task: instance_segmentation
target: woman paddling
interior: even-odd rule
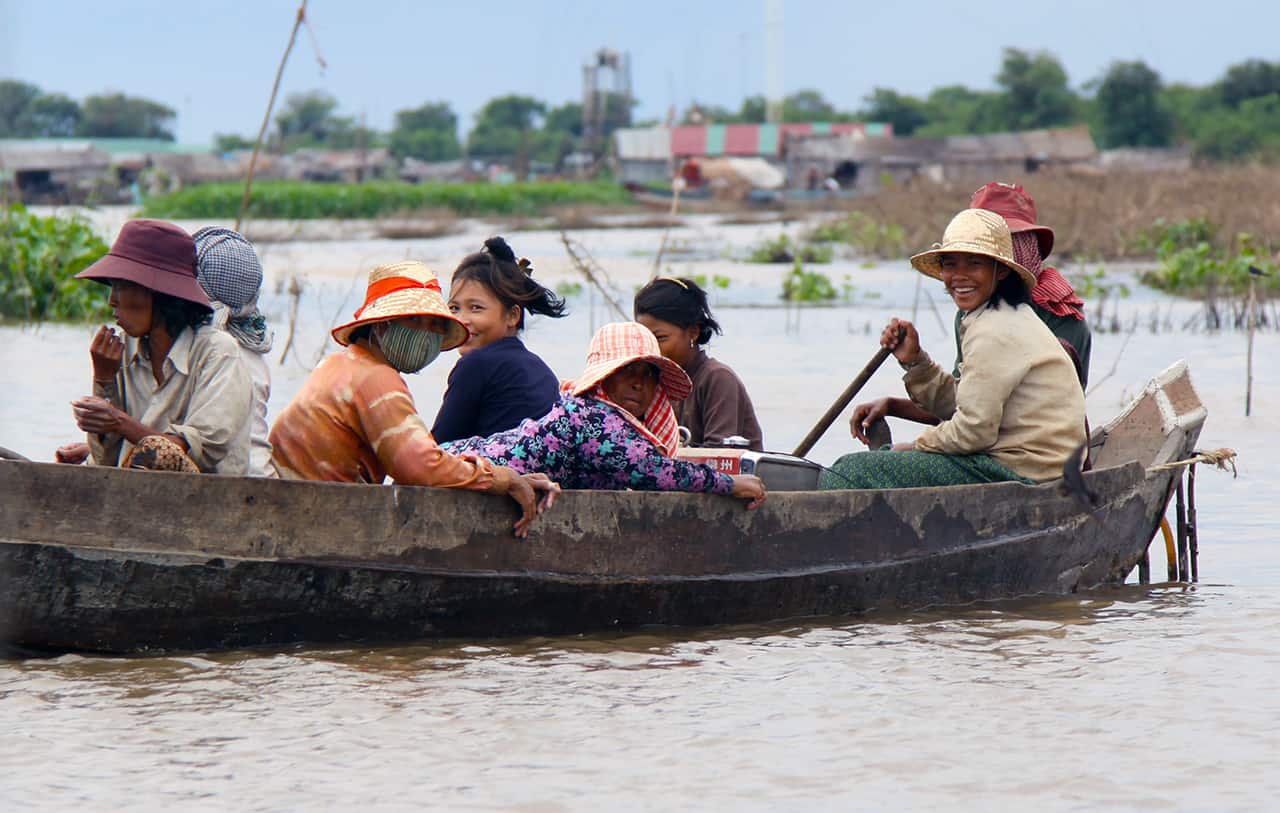
[[[545,471],[565,488],[708,492],[745,499],[752,509],[766,497],[762,480],[746,475],[730,477],[702,464],[674,459],[679,431],[670,400],[687,397],[691,387],[690,379],[678,365],[662,356],[652,333],[638,322],[606,324],[593,336],[583,373],[569,384],[558,402],[542,419],[524,421],[519,427],[487,437],[479,437],[443,444],[450,452],[479,454],[522,471]]]
[[[737,436],[747,438],[748,448],[759,451],[763,449],[762,434],[751,400],[742,382],[730,367],[707,355],[704,348],[714,334],[721,334],[721,328],[710,312],[705,291],[693,281],[685,278],[657,278],[636,293],[634,308],[636,321],[648,327],[654,334],[664,356],[680,365],[692,380],[692,390],[689,396],[674,404],[678,422],[690,431],[690,446],[722,446],[726,438]]]
[[[278,418],[270,433],[274,466],[282,478],[380,484],[388,475],[398,484],[459,488],[509,496],[521,506],[522,515],[515,525],[516,536],[525,536],[536,514],[552,506],[559,487],[543,474],[522,474],[477,455],[450,453],[441,449],[418,414],[402,374],[416,373],[431,363],[443,349],[453,349],[467,339],[466,329],[449,313],[434,274],[422,263],[408,261],[376,267],[370,274],[365,301],[352,320],[333,329],[332,336],[344,349],[325,358]]]
[[[458,349],[461,356],[448,377],[448,387],[431,431],[440,442],[490,434],[517,426],[524,419],[542,417],[558,399],[559,381],[543,360],[527,349],[519,338],[527,312],[559,319],[566,314],[564,300],[532,279],[533,270],[527,259],[516,260],[514,252],[502,237],[486,239],[483,251],[466,256],[452,275],[448,310],[464,325],[469,337]]]
[[[57,450],[60,462],[82,462],[89,452],[99,465],[243,475],[249,470],[251,384],[240,363],[237,343],[226,333],[211,327],[212,304],[196,279],[196,253],[192,237],[174,224],[153,220],[134,220],[125,224],[107,256],[76,276],[111,286],[109,302],[124,338],[105,325],[95,334],[90,347],[93,370],[93,395],[77,399],[72,405],[77,425],[88,434],[89,445],[76,444]]]
[[[905,369],[904,382],[913,404],[941,421],[924,430],[914,442],[896,444],[891,451],[860,452],[841,457],[822,478],[823,488],[883,488],[952,485],[1013,480],[1031,483],[1057,479],[1069,455],[1085,441],[1083,394],[1069,355],[1029,305],[1036,278],[1014,259],[1008,227],[1003,218],[986,210],[970,209],[957,214],[934,249],[912,257],[912,265],[923,274],[941,280],[962,312],[961,338],[965,361],[958,380],[921,350],[915,326],[904,320],[892,319],[880,339]],[[868,443],[865,424],[855,423],[853,430],[858,439]]]

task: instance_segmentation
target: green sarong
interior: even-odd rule
[[[842,456],[821,473],[819,488],[823,490],[854,489],[875,489],[943,486],[1012,481],[1035,485],[1034,481],[1024,478],[986,454],[950,455],[913,451],[893,451],[884,450],[852,453]]]

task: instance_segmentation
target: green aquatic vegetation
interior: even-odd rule
[[[690,278],[697,285],[705,290],[718,289],[725,290],[731,287],[732,281],[730,277],[718,274],[714,274],[709,278],[704,274],[695,274]]]
[[[568,281],[555,286],[556,292],[561,296],[566,298],[580,296],[585,289],[582,283],[574,281]]]
[[[288,181],[264,181],[254,184],[247,215],[254,218],[289,219],[367,219],[407,212],[447,209],[461,216],[498,215],[532,216],[546,214],[556,207],[568,205],[619,205],[631,203],[630,193],[615,183],[594,181],[588,182],[556,181],[501,184],[482,183],[435,183],[413,184],[389,181],[354,184],[334,184]],[[173,193],[147,199],[142,212],[147,217],[198,219],[234,218],[237,214],[244,188],[239,182],[194,185]]]
[[[1160,221],[1144,236],[1155,249],[1159,263],[1158,268],[1142,273],[1141,280],[1146,284],[1169,293],[1210,298],[1220,294],[1243,294],[1249,287],[1251,266],[1260,269],[1266,275],[1254,279],[1264,294],[1280,290],[1280,268],[1269,249],[1261,245],[1252,234],[1241,232],[1226,247],[1215,245],[1216,226],[1206,219],[1198,218],[1168,225]]]
[[[907,251],[905,231],[900,225],[880,222],[861,212],[851,212],[845,216],[820,223],[807,232],[806,239],[815,243],[834,243],[847,244],[863,255],[885,258],[902,256]]]
[[[766,240],[752,247],[746,258],[746,262],[759,263],[789,263],[795,261],[806,263],[828,263],[832,261],[834,254],[832,247],[823,243],[794,241],[784,233],[775,238]]]
[[[31,213],[22,205],[14,204],[0,211],[0,318],[27,321],[51,320],[70,321],[99,319],[111,313],[107,303],[109,290],[106,286],[74,279],[75,275],[106,254],[110,248],[81,217],[42,217]]]
[[[782,299],[791,302],[822,302],[838,299],[840,293],[827,275],[818,272],[806,270],[799,260],[795,260],[792,269],[783,282]]]

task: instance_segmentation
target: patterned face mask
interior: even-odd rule
[[[385,329],[379,339],[381,349],[388,362],[401,373],[416,373],[430,364],[440,353],[444,338],[443,334],[409,327],[392,321]]]

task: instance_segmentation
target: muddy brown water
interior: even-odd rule
[[[298,648],[135,659],[67,656],[0,662],[0,809],[325,810],[355,805],[372,810],[788,809],[1253,810],[1273,808],[1280,785],[1280,556],[1276,529],[1280,499],[1280,337],[1263,333],[1255,350],[1254,416],[1244,419],[1244,336],[1149,333],[1142,326],[1126,344],[1124,334],[1095,335],[1090,418],[1099,426],[1148,378],[1183,357],[1210,412],[1200,446],[1238,448],[1240,477],[1202,469],[1198,480],[1202,582],[1194,587],[1133,585],[1077,596],[851,618],[540,639],[429,642],[401,647]],[[851,267],[876,298],[855,296],[852,306],[795,313],[733,305],[772,304],[777,290],[763,286],[731,288],[716,295],[726,335],[711,352],[735,367],[753,391],[769,447],[789,450],[876,349],[866,329],[911,309],[915,280],[897,268]],[[87,391],[89,326],[0,327],[0,444],[46,461],[57,444],[77,438],[67,402]],[[313,284],[303,302],[296,356],[277,366],[272,409],[284,406],[322,351],[323,326],[356,305],[348,283]],[[579,294],[570,320],[532,324],[526,339],[564,377],[577,373],[591,328],[608,317]],[[435,411],[452,360],[448,355],[410,382],[422,412]],[[951,340],[927,309],[918,317],[926,348],[949,360]],[[810,455],[824,463],[853,447],[842,420]],[[1192,308],[1139,289],[1127,306],[1143,313],[1154,303],[1182,314]],[[898,393],[898,372],[885,368],[868,385],[865,396]],[[279,327],[287,303],[271,294],[266,305]],[[1164,574],[1163,552],[1153,547],[1153,575]]]

